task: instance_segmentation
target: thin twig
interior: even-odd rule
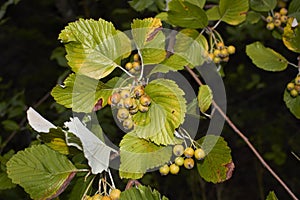
[[[213,99],[212,104],[216,109],[222,116],[226,121],[231,128],[232,128],[234,132],[238,134],[247,145],[252,151],[259,160],[261,163],[273,176],[284,188],[294,200],[298,200],[298,199],[295,195],[289,188],[285,183],[285,182],[281,180],[281,179],[272,169],[265,161],[260,154],[255,148],[245,135],[240,131],[230,119],[223,111],[215,101]],[[185,67],[185,68],[199,85],[203,85],[201,81],[198,77],[194,72],[193,70],[188,67]]]

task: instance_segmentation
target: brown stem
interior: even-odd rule
[[[238,134],[247,145],[252,151],[261,163],[272,175],[283,187],[294,200],[298,200],[298,199],[295,195],[289,188],[281,179],[272,169],[265,161],[260,154],[255,148],[245,135],[240,131],[230,119],[223,111],[213,99],[212,104],[214,107],[222,116],[228,124],[233,130],[234,132]],[[197,74],[195,74],[193,70],[186,66],[185,68],[199,85],[203,85],[201,81],[198,77]]]
[[[134,186],[138,186],[142,184],[137,180],[133,179],[131,180],[129,180],[125,188],[125,190],[127,190],[133,187]]]

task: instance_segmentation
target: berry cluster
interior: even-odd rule
[[[105,195],[99,194],[99,193],[92,196],[86,195],[84,198],[84,200],[119,200],[120,198],[121,191],[118,189],[112,189],[109,195]]]
[[[138,85],[136,86],[130,86],[126,88],[120,89],[115,92],[110,96],[108,100],[108,104],[112,106],[117,108],[117,118],[122,124],[124,128],[124,129],[129,130],[133,128],[134,127],[134,123],[132,119],[134,114],[136,114],[138,111],[143,112],[147,112],[149,109],[149,105],[151,104],[151,100],[150,96],[145,93],[143,85]]]
[[[130,73],[134,75],[135,74],[139,74],[141,69],[141,64],[140,59],[138,54],[134,54],[133,57],[133,62],[127,62],[125,65],[125,69]]]
[[[229,60],[229,55],[235,53],[235,47],[231,45],[229,46],[225,46],[223,42],[219,42],[215,45],[217,47],[213,48],[212,48],[211,52],[208,55],[209,57],[214,63],[219,64],[221,62],[228,62]]]
[[[281,25],[286,23],[288,20],[287,12],[288,14],[288,12],[286,8],[281,8],[279,12],[275,12],[272,17],[270,14],[267,18],[266,16],[266,20],[267,24],[266,27],[268,30],[272,30],[276,27],[280,27]]]
[[[300,95],[300,75],[296,75],[298,76],[294,79],[294,81],[287,84],[287,90],[291,93],[289,94],[293,97],[298,97],[296,96]]]
[[[195,149],[191,147],[186,147],[185,149],[183,145],[175,145],[173,148],[173,153],[176,158],[175,157],[174,164],[173,162],[170,166],[166,164],[160,167],[159,171],[161,175],[166,175],[170,172],[172,174],[178,174],[180,170],[180,166],[184,166],[187,169],[191,169],[193,168],[195,163],[193,157],[198,160],[202,160],[205,156],[205,153],[202,148],[197,148]]]

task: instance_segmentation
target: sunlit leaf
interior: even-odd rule
[[[278,197],[277,199],[276,195],[274,191],[270,191],[267,197],[266,196],[266,200],[278,200]]]
[[[291,96],[289,91],[285,90],[284,92],[284,96],[283,98],[285,103],[287,107],[294,116],[298,119],[300,119],[300,96],[298,95],[297,97],[293,97]]]
[[[246,18],[246,14],[249,8],[249,4],[248,0],[220,0],[219,5],[219,9],[221,17],[221,20],[231,25],[237,25],[244,21]]]
[[[277,0],[250,0],[250,5],[251,9],[256,10],[254,11],[265,12],[270,11],[274,9],[275,8],[277,4]]]
[[[97,20],[89,19],[87,20],[82,19],[71,23],[59,34],[59,38],[65,45],[67,54],[66,57],[70,66],[74,72],[88,76],[92,78],[99,79],[109,75],[120,63],[121,59],[131,51],[131,47],[130,40],[121,32],[116,30],[113,24],[102,19]]]
[[[227,142],[221,137],[212,135],[207,135],[196,142],[202,145],[202,148],[206,154],[205,158],[201,161],[197,162],[197,168],[200,175],[203,179],[209,182],[215,183],[219,183],[224,181],[231,177],[232,171],[234,168],[232,161],[230,148],[227,146]],[[228,174],[229,170],[231,174]]]
[[[185,59],[180,56],[176,54],[174,54],[170,56],[170,57],[166,59],[162,62],[154,67],[151,71],[148,76],[152,75],[152,74],[160,72],[161,73],[166,73],[170,71],[176,71],[184,69],[184,65],[185,67],[188,63]]]
[[[288,63],[286,59],[280,54],[269,48],[265,47],[262,43],[258,42],[255,42],[251,44],[246,46],[246,51],[247,55],[251,58],[252,62],[258,67],[267,71],[281,71],[286,69],[288,65]]]
[[[213,98],[211,89],[210,89],[208,85],[202,85],[199,87],[198,98],[198,105],[200,109],[201,112],[204,113],[208,110],[212,103]]]
[[[161,144],[165,145],[174,144],[178,143],[178,141],[174,136],[174,130],[179,127],[180,124],[183,123],[186,110],[186,101],[184,97],[183,98],[184,93],[178,86],[175,82],[170,80],[164,79],[157,79],[152,81],[145,87],[145,91],[151,98],[151,102],[150,107],[148,112],[144,113],[139,112],[135,114],[133,119],[136,125],[135,129],[133,130],[137,135],[137,136],[145,139],[150,140],[159,145]]]
[[[23,151],[20,151],[10,159],[7,163],[7,169],[8,177],[12,179],[13,183],[18,184],[23,187],[26,192],[30,195],[32,199],[50,199],[54,198],[64,191],[64,190],[75,175],[77,170],[73,164],[63,155],[51,149],[44,145],[35,145],[28,148]]]
[[[121,163],[120,167],[119,172],[121,178],[125,178],[138,179],[142,177],[144,173],[148,170],[153,168],[158,167],[169,161],[172,155],[172,148],[169,146],[159,146],[154,143],[138,137],[135,134],[129,133],[122,138],[120,145],[120,153]]]
[[[258,13],[253,11],[249,11],[247,14],[247,22],[252,23],[250,24],[254,24],[260,21],[261,18],[261,14]]]
[[[159,63],[164,60],[166,55],[165,46],[165,37],[162,31],[161,32],[162,26],[162,24],[160,19],[156,18],[147,18],[142,20],[138,19],[133,20],[133,23],[131,24],[133,39],[138,49],[141,53],[144,65],[145,64],[155,64]]]
[[[103,170],[107,170],[109,165],[109,161],[110,153],[112,152],[116,152],[115,150],[105,144],[88,129],[87,129],[77,117],[73,118],[72,117],[70,122],[65,122],[65,125],[69,130],[71,132],[78,137],[81,141],[83,148],[83,150],[84,154],[88,161],[88,163],[92,170],[92,173],[95,174],[101,173]]]
[[[284,33],[282,35],[282,39],[286,47],[292,51],[297,52],[295,53],[300,53],[300,26],[292,27],[292,23],[294,19],[295,18],[289,18],[287,23],[284,29]]]
[[[177,0],[172,0],[169,4],[168,17],[168,21],[172,24],[176,25],[177,26],[188,28],[203,28],[207,26],[208,24],[208,20],[207,16],[205,12],[202,8],[188,2],[189,1]]]
[[[96,103],[101,99],[101,106],[104,107],[107,103],[108,98],[111,94],[114,88],[114,86],[118,78],[112,79],[106,83],[97,80],[83,75],[70,74],[65,80],[63,85],[58,85],[54,87],[51,93],[57,103],[61,104],[68,108],[72,108],[73,111],[78,112],[83,112],[88,113],[92,111]]]
[[[164,196],[160,196],[162,195],[158,192],[159,191],[153,190],[148,186],[148,187],[140,185],[137,187],[133,187],[122,192],[120,196],[120,200],[167,200],[169,199]]]
[[[208,20],[214,20],[212,21],[219,20],[221,17],[219,9],[219,6],[213,6],[213,7],[207,10],[206,11],[206,15],[207,13]]]

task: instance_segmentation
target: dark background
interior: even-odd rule
[[[10,120],[25,127],[27,126],[26,121],[22,123],[27,107],[38,104],[37,110],[44,116],[55,124],[62,123],[71,113],[55,103],[49,92],[56,84],[62,80],[69,71],[67,67],[62,66],[54,59],[50,59],[53,52],[57,47],[63,47],[57,39],[60,32],[67,24],[79,18],[101,18],[113,22],[116,28],[122,30],[129,30],[131,19],[155,16],[155,13],[149,12],[138,13],[132,9],[126,1],[116,0],[104,0],[100,1],[90,0],[77,1],[73,0],[21,0],[18,4],[9,6],[5,15],[5,21],[0,26],[0,112],[0,121]],[[225,75],[224,80],[227,95],[228,107],[228,115],[253,143],[272,167],[299,197],[300,193],[299,161],[291,153],[292,151],[300,155],[300,124],[287,109],[282,99],[284,89],[287,83],[294,78],[297,72],[294,68],[290,67],[284,72],[276,73],[266,72],[256,68],[245,54],[245,45],[258,40],[263,41],[266,46],[273,47],[285,56],[293,63],[297,63],[296,54],[292,53],[285,48],[280,40],[274,39],[269,31],[264,28],[265,24],[259,23],[254,25],[248,24],[237,27],[225,26],[222,22],[218,29],[223,35],[227,44],[234,44],[237,48],[236,54],[231,57],[229,63],[224,66]],[[245,144],[229,127],[225,126],[222,136],[225,138],[232,150],[232,156],[236,167],[232,178],[224,183],[216,185],[202,181],[195,171],[184,170],[177,176],[162,177],[156,173],[147,175],[140,181],[145,184],[149,184],[171,199],[202,199],[202,193],[206,194],[207,199],[264,199],[270,190],[274,190],[279,199],[291,199],[282,187],[264,168]],[[7,153],[10,149],[21,150],[28,146],[35,137],[34,133],[25,128],[15,131],[12,125],[8,127],[0,123],[0,134],[3,142],[14,133],[13,138],[7,145],[1,145],[1,154]],[[0,191],[0,199],[30,199],[20,187],[13,189]],[[120,188],[124,189],[125,182],[117,179]],[[6,1],[1,0],[0,6]],[[202,127],[204,132],[207,127]],[[42,104],[38,103],[42,98]]]

